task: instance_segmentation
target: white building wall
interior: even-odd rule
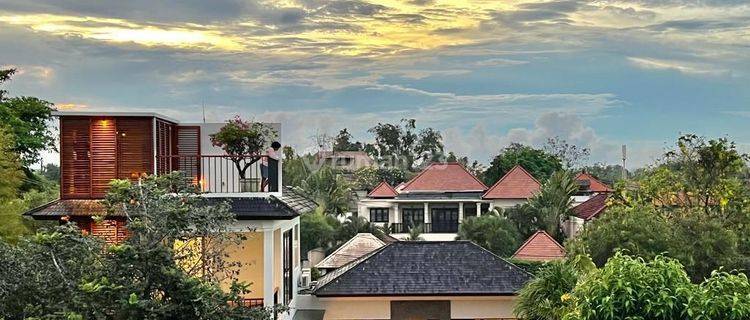
[[[513,311],[516,297],[499,296],[491,297],[466,297],[462,296],[448,297],[435,296],[433,297],[388,297],[336,298],[317,298],[317,303],[314,297],[304,301],[312,310],[325,310],[324,319],[329,320],[379,319],[391,319],[390,307],[391,301],[451,301],[451,318],[456,319],[514,319]]]

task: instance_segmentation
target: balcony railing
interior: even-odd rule
[[[458,228],[459,224],[457,221],[450,221],[448,222],[417,223],[416,224],[410,223],[390,223],[390,232],[395,234],[400,233],[409,233],[409,229],[413,227],[422,227],[421,233],[454,233],[458,232]]]
[[[160,166],[160,173],[180,171],[201,187],[202,192],[213,193],[242,193],[249,192],[253,193],[274,192],[279,191],[280,181],[280,165],[279,161],[264,155],[259,156],[251,155],[236,156],[222,155],[172,155],[170,156],[159,156]]]

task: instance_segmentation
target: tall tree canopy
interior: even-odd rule
[[[562,163],[559,158],[542,150],[516,143],[514,143],[505,148],[494,158],[485,172],[483,178],[485,184],[492,185],[515,166],[520,165],[540,181],[546,180],[554,172],[562,169]]]
[[[371,144],[367,144],[364,149],[377,160],[394,165],[403,165],[406,169],[411,170],[415,169],[415,165],[419,164],[433,158],[435,154],[442,154],[444,150],[443,140],[440,132],[432,128],[427,128],[417,131],[415,119],[402,119],[400,123],[394,124],[380,123],[368,131],[375,135],[375,142]]]
[[[582,147],[569,143],[558,136],[554,137],[548,138],[546,143],[542,149],[549,154],[553,155],[560,159],[565,169],[568,170],[576,169],[582,166],[588,159],[590,155],[590,151],[588,148]]]
[[[345,129],[340,130],[338,134],[334,138],[332,147],[333,151],[359,151],[363,150],[363,146],[361,142],[358,141],[354,142],[354,137],[349,132],[347,128],[343,128]]]
[[[27,167],[32,164],[38,162],[41,158],[40,154],[42,150],[55,149],[55,140],[48,125],[51,118],[52,104],[46,101],[33,97],[6,97],[7,91],[0,91],[0,123],[4,124],[9,131],[13,136],[13,151],[20,156],[22,164]],[[8,80],[14,74],[15,70],[12,69],[8,70],[0,70],[0,84]]]

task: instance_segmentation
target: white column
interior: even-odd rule
[[[394,219],[391,221],[394,223],[398,223],[402,222],[401,219],[399,211],[399,205],[398,203],[394,203],[392,207],[394,214]]]
[[[460,223],[463,221],[464,217],[464,204],[463,202],[459,202],[458,217],[458,222]]]
[[[431,223],[431,219],[429,209],[429,203],[425,202],[424,205],[424,222],[427,223]]]
[[[489,207],[489,211],[493,211],[495,207],[495,205],[494,201],[490,203]]]
[[[274,248],[274,234],[273,230],[263,232],[264,240],[263,274],[264,275],[263,290],[264,305],[267,307],[273,306],[274,288],[274,257],[276,248]]]
[[[481,202],[476,204],[476,216],[479,217],[481,216],[481,210],[482,204]]]

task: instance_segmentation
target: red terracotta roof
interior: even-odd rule
[[[516,259],[531,261],[549,261],[564,258],[566,253],[564,248],[547,233],[541,229],[534,234],[516,251],[512,257]]]
[[[415,177],[403,185],[401,192],[426,192],[430,191],[445,192],[474,192],[487,190],[487,186],[479,180],[460,164],[455,163],[435,163],[430,165]]]
[[[606,201],[608,198],[608,193],[599,193],[586,201],[573,208],[573,211],[576,215],[578,217],[585,220],[589,220],[594,218],[598,216],[606,207]]]
[[[589,191],[594,192],[612,192],[613,190],[608,186],[604,183],[600,181],[590,174],[585,172],[580,172],[575,178],[575,180],[585,180],[589,182]]]
[[[392,198],[397,196],[396,190],[385,181],[382,181],[379,185],[374,188],[367,196],[371,198]]]
[[[525,169],[519,165],[517,165],[508,172],[489,189],[482,197],[486,199],[527,199],[533,197],[535,193],[539,191],[542,185],[529,173]]]

